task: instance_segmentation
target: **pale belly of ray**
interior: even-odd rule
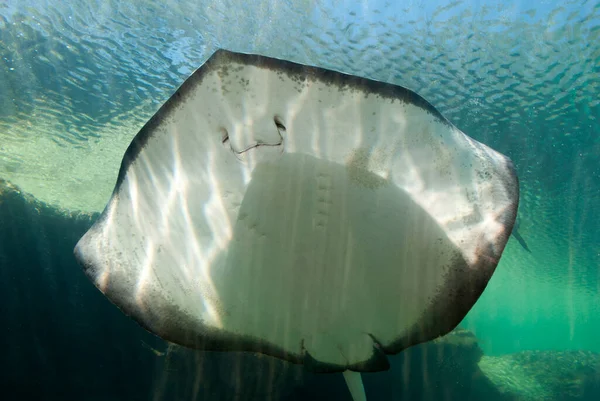
[[[418,319],[430,296],[443,284],[440,266],[447,264],[450,253],[428,252],[428,248],[441,245],[428,240],[436,229],[442,233],[425,213],[414,205],[407,194],[379,176],[350,164],[346,166],[300,154],[287,154],[277,161],[257,166],[240,208],[232,240],[227,253],[213,269],[213,279],[223,307],[221,319],[225,330],[265,339],[275,345],[301,353],[304,349],[322,361],[339,364],[368,359],[373,351],[373,341],[368,333],[377,333],[383,341],[393,341],[393,337],[406,330]]]

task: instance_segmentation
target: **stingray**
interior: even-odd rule
[[[461,321],[485,288],[498,263],[514,225],[519,199],[518,179],[510,159],[465,135],[423,98],[404,87],[269,57],[218,50],[177,90],[135,136],[123,158],[114,191],[100,217],[76,245],[75,256],[94,285],[120,309],[146,329],[168,341],[200,350],[257,352],[302,365],[312,372],[343,372],[354,401],[366,399],[360,373],[389,369],[388,355],[448,333]]]

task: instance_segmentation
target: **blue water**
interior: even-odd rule
[[[525,351],[600,351],[600,81],[600,1],[403,1],[148,1],[74,1],[10,0],[0,3],[0,176],[41,202],[58,205],[63,216],[82,211],[93,216],[109,196],[118,167],[118,158],[96,156],[104,153],[122,154],[130,138],[189,75],[218,48],[261,54],[332,69],[401,85],[418,92],[465,133],[512,158],[522,182],[518,229],[532,251],[528,253],[512,238],[486,291],[461,325],[474,333],[485,356],[499,356]],[[29,365],[14,368],[10,381],[18,381],[20,390],[29,380],[51,399],[131,399],[135,386],[155,386],[164,376],[157,372],[149,378],[128,380],[126,370],[113,369],[108,363],[129,367],[154,364],[151,350],[140,359],[127,353],[127,347],[110,345],[120,340],[120,325],[136,331],[96,295],[93,286],[67,265],[71,243],[83,232],[86,222],[74,233],[14,234],[21,226],[33,230],[45,216],[23,214],[18,223],[2,220],[3,238],[21,238],[28,257],[15,261],[6,242],[0,250],[5,321],[5,346],[11,362],[27,359]],[[86,394],[84,382],[92,383],[94,374],[112,377],[110,397],[100,395],[98,383]],[[49,242],[62,235],[68,239],[59,263]],[[92,327],[96,313],[108,331],[95,336]],[[91,337],[85,341],[68,340],[69,334],[83,332]],[[75,380],[75,375],[84,355],[86,365]],[[140,339],[132,335],[126,340],[138,347]],[[53,380],[31,379],[30,374],[49,377]],[[95,372],[93,358],[102,361]]]

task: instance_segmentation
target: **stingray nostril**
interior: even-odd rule
[[[223,127],[222,126],[219,130],[219,131],[221,134],[221,143],[225,145],[229,140],[229,136],[227,130]]]
[[[286,131],[286,128],[284,124],[282,119],[278,116],[275,116],[274,118],[274,122],[279,131],[282,132]]]

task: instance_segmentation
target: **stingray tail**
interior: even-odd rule
[[[343,375],[349,390],[352,396],[353,401],[367,401],[365,392],[360,372],[354,372],[349,370],[343,371]]]
[[[514,237],[527,252],[531,253],[531,252],[527,244],[523,238],[518,232],[517,230],[513,230],[512,234]]]

